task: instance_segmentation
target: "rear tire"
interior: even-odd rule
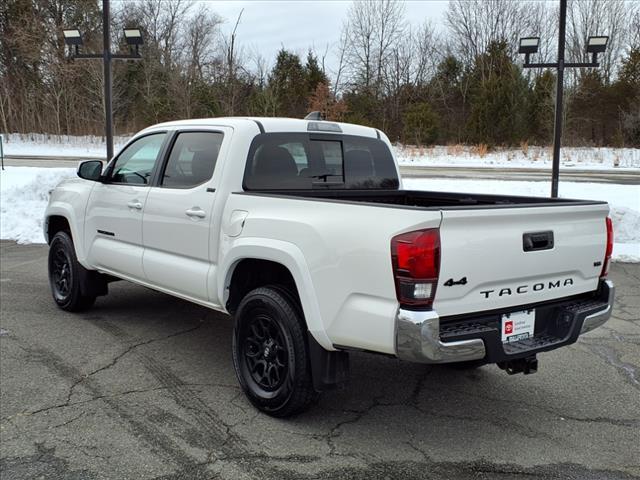
[[[248,293],[241,302],[235,316],[232,348],[234,368],[239,382],[249,401],[258,409],[274,417],[288,417],[304,411],[317,399],[318,395],[313,386],[305,326],[302,314],[292,297],[279,286],[259,287]]]
[[[48,257],[48,266],[49,282],[54,300],[61,309],[72,312],[82,311],[89,308],[95,303],[96,296],[87,296],[82,294],[80,269],[82,267],[77,260],[74,247],[73,242],[69,233],[65,231],[61,231],[56,233],[51,242]]]

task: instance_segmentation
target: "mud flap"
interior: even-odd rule
[[[93,297],[108,295],[108,277],[96,271],[85,269],[82,265],[78,265],[80,281],[80,287],[82,295]]]
[[[348,352],[340,351],[328,351],[321,346],[315,339],[311,333],[307,332],[310,359],[314,389],[319,392],[334,389],[343,384],[349,379],[349,356]]]

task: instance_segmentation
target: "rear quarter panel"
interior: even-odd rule
[[[424,228],[435,228],[440,224],[441,216],[440,211],[433,211],[389,208],[371,205],[246,194],[231,194],[225,211],[243,210],[248,212],[244,227],[240,236],[232,238],[222,233],[223,258],[239,258],[234,252],[243,247],[243,256],[251,255],[251,245],[255,246],[256,259],[268,254],[264,247],[277,242],[285,252],[289,244],[292,250],[299,251],[300,255],[291,254],[289,264],[300,271],[291,273],[301,279],[308,277],[308,282],[297,283],[309,329],[317,340],[326,348],[341,345],[394,354],[394,320],[397,304],[391,264],[390,241],[393,236],[403,232]]]

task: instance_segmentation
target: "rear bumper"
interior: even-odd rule
[[[445,363],[483,360],[489,363],[508,361],[529,356],[544,351],[552,350],[575,342],[579,336],[600,326],[610,318],[613,306],[615,287],[611,281],[607,280],[601,282],[597,295],[589,297],[556,302],[536,308],[536,329],[532,338],[504,345],[501,340],[500,329],[501,313],[481,314],[452,320],[442,319],[433,311],[414,311],[399,309],[396,316],[396,355],[403,360],[422,363]]]

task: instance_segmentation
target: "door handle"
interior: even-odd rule
[[[527,252],[531,251],[535,251],[552,249],[554,246],[554,236],[553,231],[545,231],[539,232],[527,233],[523,234],[523,251]]]
[[[141,210],[142,208],[142,203],[136,200],[130,202],[129,203],[128,201],[127,206],[132,209]]]
[[[185,213],[188,216],[194,218],[194,217],[199,218],[205,218],[206,214],[207,213],[198,207],[194,207],[186,210]]]

